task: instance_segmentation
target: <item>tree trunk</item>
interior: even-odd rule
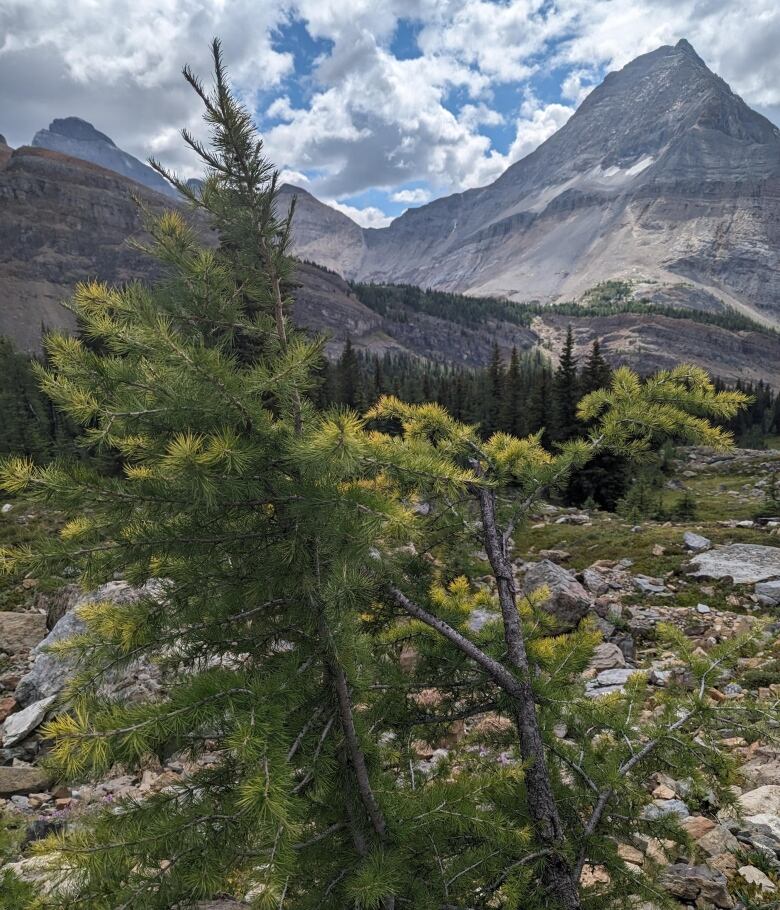
[[[517,671],[521,690],[515,698],[515,722],[518,730],[520,751],[527,768],[525,776],[528,806],[536,834],[541,845],[551,851],[543,860],[543,881],[560,910],[580,910],[581,906],[574,870],[562,852],[565,840],[559,813],[552,790],[531,682],[531,674],[517,602],[512,566],[505,550],[505,544],[497,525],[495,493],[490,489],[479,487],[474,489],[479,501],[483,526],[485,547],[496,581],[503,622],[505,639],[510,663]]]

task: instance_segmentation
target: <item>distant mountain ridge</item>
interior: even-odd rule
[[[33,147],[43,148],[92,162],[129,178],[155,191],[175,198],[178,194],[156,171],[133,156],[117,147],[109,137],[95,128],[92,124],[78,117],[68,117],[53,120],[47,129],[39,130],[32,139]]]
[[[356,230],[340,223],[340,244],[334,245],[329,229],[312,220],[298,228],[296,241],[309,257],[358,280],[404,282],[479,295],[505,296],[510,299],[549,301],[574,298],[601,281],[614,278],[632,279],[652,300],[686,302],[680,286],[689,286],[692,297],[714,309],[727,305],[780,325],[780,129],[752,109],[709,69],[686,40],[643,55],[605,78],[560,130],[489,185],[439,199],[404,213],[386,228]]]
[[[560,349],[568,323],[573,325],[579,356],[596,336],[612,363],[626,362],[645,372],[690,359],[725,379],[767,380],[780,389],[780,336],[747,330],[735,330],[657,314],[623,314],[579,317],[546,311],[525,325],[503,319],[488,305],[470,321],[426,313],[413,304],[414,293],[391,313],[383,314],[362,301],[341,277],[314,265],[302,263],[298,267],[293,318],[301,325],[331,335],[330,351],[336,354],[348,336],[357,347],[377,353],[397,351],[472,366],[486,364],[496,340],[507,354],[513,345],[524,351],[538,346],[553,354]],[[154,211],[177,203],[101,166],[42,148],[24,147],[4,155],[0,145],[0,334],[11,338],[21,350],[39,351],[43,327],[73,329],[72,313],[62,307],[77,282],[93,277],[110,283],[152,279],[160,272],[155,262],[127,243],[128,238],[143,239],[143,228],[135,197]],[[298,229],[321,213],[322,204],[310,196],[301,198],[296,220]]]
[[[303,325],[332,335],[332,352],[348,337],[360,348],[377,352],[397,350],[475,366],[487,362],[495,339],[504,348],[559,350],[568,323],[572,323],[579,354],[597,336],[612,363],[626,362],[645,372],[689,359],[727,380],[763,378],[780,388],[780,336],[725,322],[717,325],[645,311],[604,314],[543,311],[523,324],[497,316],[485,305],[484,320],[467,323],[403,304],[384,314],[365,304],[341,276],[380,283],[402,283],[511,300],[570,301],[606,279],[631,279],[638,296],[660,304],[716,311],[726,306],[774,325],[780,320],[780,130],[749,108],[701,60],[686,41],[643,56],[606,78],[561,130],[489,186],[446,197],[407,212],[383,230],[364,229],[304,190],[283,186],[281,205],[299,196],[292,235],[300,265],[294,317]],[[0,331],[26,350],[39,350],[42,326],[72,328],[71,315],[60,306],[79,280],[94,277],[111,282],[154,278],[156,265],[125,242],[144,233],[134,197],[141,196],[152,209],[178,204],[178,196],[153,170],[118,148],[110,138],[82,119],[60,118],[36,135],[35,146],[12,150],[0,139]],[[340,274],[334,274],[307,263],[319,263]]]

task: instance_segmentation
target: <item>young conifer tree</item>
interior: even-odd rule
[[[369,705],[373,658],[360,633],[358,615],[370,602],[370,587],[362,570],[379,523],[387,536],[404,511],[366,485],[343,485],[339,453],[312,463],[302,442],[320,427],[306,396],[322,346],[294,331],[288,323],[291,215],[278,216],[278,183],[247,113],[232,96],[216,41],[213,86],[207,90],[188,69],[184,74],[203,102],[212,140],[207,146],[183,134],[208,169],[198,191],[167,175],[218,233],[218,249],[204,249],[178,210],[151,219],[149,252],[164,265],[166,277],[151,288],[136,283],[120,289],[93,282],[79,286],[72,305],[84,340],[59,334],[47,338],[50,367],[39,372],[43,388],[61,410],[83,428],[83,439],[122,469],[108,474],[89,464],[63,460],[39,469],[26,459],[9,459],[1,469],[4,489],[60,506],[70,517],[59,538],[2,554],[5,569],[46,571],[76,565],[83,585],[92,587],[119,575],[149,592],[132,605],[96,603],[83,612],[88,632],[61,644],[60,651],[78,653],[80,671],[64,693],[70,709],[50,724],[52,766],[65,778],[99,777],[116,764],[136,768],[153,756],[183,750],[194,760],[209,756],[185,782],[138,804],[124,803],[43,845],[69,885],[43,901],[59,908],[171,908],[226,893],[256,892],[257,907],[338,908],[354,905],[392,909],[394,899],[383,857],[390,838],[381,792],[389,787],[356,704]],[[166,697],[151,703],[129,704],[105,699],[99,688],[106,671],[142,658],[161,665]]]
[[[429,558],[386,551],[385,569],[395,575],[376,611],[376,622],[386,624],[390,647],[415,645],[415,671],[387,700],[402,698],[395,715],[407,738],[442,735],[452,722],[494,711],[491,720],[440,773],[471,783],[483,807],[527,839],[522,850],[508,842],[483,851],[473,844],[468,869],[480,869],[465,900],[480,906],[533,910],[625,907],[631,894],[648,900],[657,894],[651,862],[643,876],[627,871],[617,844],[639,834],[683,842],[685,837],[673,821],[644,811],[649,799],[644,783],[655,768],[665,768],[676,777],[690,777],[701,792],[711,787],[728,799],[729,763],[719,746],[715,707],[706,690],[749,646],[736,639],[703,657],[694,654],[683,636],[665,631],[695,685],[653,692],[639,675],[621,695],[599,700],[586,699],[581,675],[600,636],[588,622],[566,635],[544,608],[544,592],[530,598],[519,593],[511,560],[511,535],[541,494],[565,482],[571,471],[599,452],[609,450],[636,457],[665,437],[724,446],[730,438],[702,416],[726,418],[745,404],[743,395],[717,392],[701,369],[682,367],[643,382],[627,368],[616,371],[610,389],[593,393],[579,405],[580,420],[597,422],[589,437],[568,442],[556,457],[544,451],[536,437],[520,440],[499,432],[483,443],[475,428],[458,423],[436,405],[410,405],[388,397],[378,403],[368,417],[399,422],[402,436],[371,436],[371,463],[378,463],[404,497],[425,499],[416,523],[420,542]],[[483,547],[492,582],[489,593],[471,586],[465,577],[453,579],[460,567],[471,567],[475,545]],[[605,867],[610,880],[593,891],[583,892],[579,880],[586,864]],[[478,747],[489,763],[508,755],[509,768],[490,768],[473,751]],[[460,870],[441,873],[442,901]],[[419,693],[432,691],[436,693],[427,710],[419,705]],[[361,434],[347,444],[356,454],[365,441]],[[744,704],[737,711],[746,723],[753,720]],[[487,618],[474,626],[476,608]],[[487,776],[493,787],[480,786]]]

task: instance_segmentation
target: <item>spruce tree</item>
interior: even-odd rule
[[[359,408],[363,406],[363,385],[358,358],[349,336],[336,366],[337,388],[338,402],[348,407]]]
[[[506,432],[516,436],[524,436],[526,431],[523,410],[525,388],[524,390],[521,385],[522,381],[519,358],[517,348],[513,347],[505,377],[500,422],[500,428]]]
[[[486,373],[486,397],[484,409],[485,416],[484,421],[484,431],[488,434],[495,432],[499,428],[502,413],[505,390],[505,372],[501,352],[497,342],[493,346],[491,356]]]
[[[582,396],[609,386],[612,370],[601,352],[600,345],[597,339],[593,341],[591,349],[581,372],[579,382],[579,391]]]
[[[577,368],[577,360],[574,355],[574,345],[572,329],[569,325],[558,366],[555,372],[553,382],[551,439],[556,442],[563,442],[576,436],[580,430],[577,420],[577,404],[581,396]]]

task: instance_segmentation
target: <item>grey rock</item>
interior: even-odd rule
[[[33,649],[46,635],[46,616],[38,613],[28,612],[0,612],[0,649],[13,655]]]
[[[34,650],[35,659],[31,670],[20,680],[15,693],[16,701],[22,705],[29,705],[38,700],[60,694],[74,670],[71,660],[45,650],[51,645],[61,640],[83,633],[87,626],[77,613],[81,606],[109,599],[118,604],[134,602],[144,596],[154,595],[154,583],[149,583],[142,588],[134,588],[122,581],[107,583],[95,591],[78,598],[72,608],[58,621],[50,633]],[[101,691],[106,696],[133,699],[152,697],[159,689],[159,670],[143,661],[139,661],[131,665],[108,674]]]
[[[24,739],[42,723],[56,697],[52,696],[35,702],[22,710],[7,717],[3,724],[2,731],[2,742],[4,747],[9,747],[15,745]]]
[[[765,785],[744,793],[739,796],[737,801],[742,812],[746,815],[753,815],[761,813],[780,815],[780,783],[779,784]]]
[[[596,681],[599,686],[604,686],[625,685],[632,676],[636,674],[642,674],[643,671],[631,668],[624,668],[620,669],[608,669],[598,673]]]
[[[729,910],[734,907],[734,903],[728,891],[728,883],[724,875],[705,866],[694,866],[678,863],[666,867],[661,876],[661,884],[667,892],[680,899],[698,903],[708,901],[716,907]]]
[[[774,747],[770,745],[766,745],[759,748],[750,760],[741,767],[741,773],[755,788],[780,782],[780,747]]]
[[[662,594],[666,592],[665,586],[657,579],[642,575],[638,575],[633,578],[634,583],[642,593],[649,594]]]
[[[468,625],[471,630],[478,633],[486,624],[500,618],[500,614],[496,611],[483,608],[478,608],[473,610],[468,620]]]
[[[616,644],[609,642],[603,642],[596,647],[590,663],[590,667],[599,671],[607,671],[617,669],[624,668],[626,664],[626,660],[622,651]]]
[[[765,581],[757,583],[754,590],[759,602],[763,606],[770,607],[780,605],[780,579]]]
[[[739,843],[732,833],[725,826],[719,825],[704,834],[697,842],[697,846],[711,856],[715,856],[722,853],[733,853],[738,851],[740,847]]]
[[[598,686],[591,683],[586,684],[585,696],[589,698],[599,698],[616,693],[622,693],[624,690],[624,685]]]
[[[583,583],[587,590],[598,597],[606,593],[610,590],[610,584],[602,573],[592,568],[587,568],[582,572]]]
[[[711,546],[711,540],[703,536],[690,531],[686,531],[683,536],[683,542],[688,549],[696,551],[703,551],[709,549]]]
[[[23,795],[42,792],[48,789],[52,782],[50,774],[42,769],[30,767],[15,767],[0,767],[0,797],[6,798],[16,795]]]
[[[693,557],[690,563],[692,576],[719,579],[731,578],[734,584],[754,584],[771,579],[780,578],[780,548],[776,547],[752,544],[732,544],[717,547]]]
[[[686,803],[678,799],[661,800],[657,799],[644,808],[642,814],[643,818],[650,820],[655,820],[662,817],[674,815],[680,818],[686,818],[690,815],[690,811]]]
[[[776,885],[771,881],[765,873],[750,864],[739,868],[738,873],[747,883],[757,887],[762,891],[769,893],[777,891]]]
[[[698,614],[705,615],[711,613],[711,609],[708,605],[703,603],[698,603],[696,609]]]
[[[557,619],[562,630],[572,630],[587,613],[591,605],[591,599],[587,592],[571,573],[549,560],[544,560],[537,563],[531,563],[524,578],[523,589],[527,595],[543,587],[549,588],[549,596],[543,608]]]

